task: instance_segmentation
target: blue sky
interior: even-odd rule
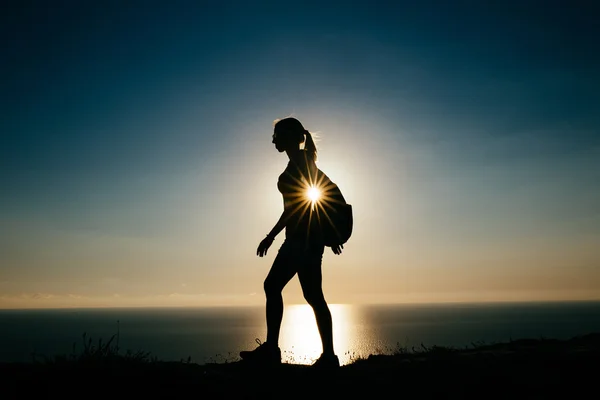
[[[597,10],[585,2],[508,2],[494,6],[478,2],[372,2],[257,2],[74,2],[10,4],[2,17],[3,48],[0,133],[0,222],[0,306],[147,305],[205,305],[261,302],[262,282],[281,237],[265,259],[255,257],[256,245],[276,221],[282,207],[275,183],[287,160],[271,146],[272,120],[292,114],[317,133],[321,167],[339,184],[356,211],[356,231],[343,256],[326,255],[326,288],[335,302],[511,300],[589,298],[600,292],[600,136],[600,91]],[[290,298],[302,301],[296,286],[290,286]]]

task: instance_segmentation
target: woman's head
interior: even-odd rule
[[[273,141],[278,151],[282,152],[288,150],[295,150],[300,148],[300,144],[306,141],[304,148],[312,159],[316,160],[316,156],[317,150],[311,134],[303,126],[300,121],[292,117],[288,117],[274,122],[274,128]]]

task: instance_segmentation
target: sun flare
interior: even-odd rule
[[[289,212],[289,218],[301,218],[308,217],[308,225],[317,224],[321,225],[326,224],[333,225],[331,213],[335,212],[335,204],[338,203],[344,204],[336,185],[330,181],[328,177],[317,169],[306,173],[301,173],[301,177],[296,177],[292,176],[292,181],[285,184],[287,193],[284,197],[284,206]],[[311,231],[309,228],[306,232],[309,236]],[[332,229],[336,229],[334,225]]]
[[[307,194],[308,197],[313,203],[319,200],[321,194],[319,189],[315,186],[312,186],[308,189]]]

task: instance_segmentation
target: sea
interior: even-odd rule
[[[200,364],[239,361],[239,351],[256,348],[258,341],[265,341],[266,329],[263,307],[217,307],[213,308],[143,308],[16,310],[0,310],[0,362],[30,362],[43,356],[47,357],[77,355],[87,346],[105,343],[112,338],[111,346],[117,346],[120,354],[139,352],[163,361],[187,361]],[[401,349],[421,349],[436,346],[463,348],[527,338],[544,338],[565,339],[600,331],[600,302],[586,302],[455,304],[330,305],[333,321],[335,350],[342,365],[372,354],[390,354]],[[283,362],[310,364],[321,354],[321,344],[312,309],[307,305],[286,305],[280,337]]]

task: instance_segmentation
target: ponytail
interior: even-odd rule
[[[311,134],[308,130],[305,130],[304,133],[306,137],[305,143],[304,147],[307,152],[309,157],[315,162],[316,162],[317,158],[317,149],[314,141]]]

